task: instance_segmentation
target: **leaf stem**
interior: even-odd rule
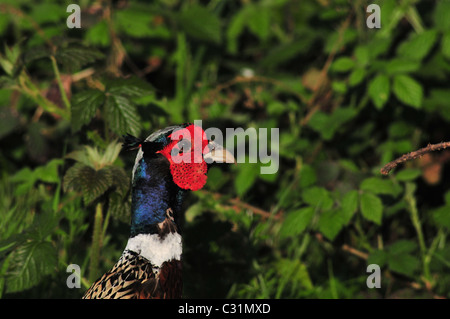
[[[99,261],[100,251],[102,244],[102,237],[103,211],[102,213],[103,208],[101,203],[96,204],[95,212],[94,227],[93,234],[91,250],[91,257],[89,269],[89,280],[92,282],[97,278],[98,274]]]
[[[51,54],[50,58],[52,62],[52,65],[58,85],[62,99],[68,113],[69,115],[71,110],[71,105],[64,88],[64,86],[62,82],[61,77],[57,63],[56,58],[52,55]]]
[[[406,183],[405,195],[405,199],[408,205],[408,209],[410,214],[411,221],[416,231],[419,243],[420,250],[423,267],[423,274],[425,279],[430,282],[431,280],[431,275],[429,265],[431,259],[427,252],[427,249],[422,229],[417,207],[416,200],[414,196],[415,186],[413,183]]]

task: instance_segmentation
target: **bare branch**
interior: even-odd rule
[[[388,175],[390,171],[398,165],[409,160],[417,159],[427,153],[434,151],[445,149],[450,146],[450,142],[440,142],[442,143],[434,144],[429,144],[425,147],[416,151],[411,152],[403,155],[395,160],[390,162],[383,167],[380,171],[382,175]]]

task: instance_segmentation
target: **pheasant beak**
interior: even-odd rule
[[[236,161],[232,153],[230,152],[225,148],[219,144],[213,141],[210,141],[207,145],[209,151],[203,155],[203,159],[204,159],[206,163],[210,164],[214,162],[219,163],[235,163],[236,165]]]

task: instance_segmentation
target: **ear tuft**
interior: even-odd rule
[[[122,145],[122,150],[127,151],[135,150],[140,148],[142,146],[143,140],[133,136],[129,134],[123,136],[124,141]]]

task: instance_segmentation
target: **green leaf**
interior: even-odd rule
[[[310,223],[314,214],[315,210],[313,207],[306,207],[287,213],[279,232],[280,236],[284,238],[288,237],[292,237],[300,235],[306,229]]]
[[[70,168],[69,168],[64,177],[63,184],[65,191],[73,189],[73,190],[82,192],[84,200],[87,206],[96,199],[105,193],[113,184],[113,178],[107,169],[96,170],[89,166],[87,166],[81,163],[77,163]]]
[[[384,65],[384,71],[389,75],[393,75],[401,73],[407,73],[417,71],[420,67],[421,66],[420,62],[408,60],[404,58],[394,58],[390,60]]]
[[[19,114],[12,109],[14,108],[6,107],[1,107],[0,110],[0,139],[6,136],[14,131],[19,125],[20,124],[19,119]]]
[[[393,91],[397,98],[402,102],[409,106],[416,108],[420,108],[422,104],[423,94],[423,90],[421,85],[415,80],[409,76],[405,75],[396,75],[393,80]]]
[[[433,218],[436,224],[436,225],[445,227],[450,230],[450,205],[448,204],[447,204],[433,211]]]
[[[391,270],[404,275],[411,277],[413,277],[414,273],[418,268],[419,270],[420,263],[419,259],[417,257],[406,254],[400,254],[398,255],[390,255],[389,257],[388,266]]]
[[[331,70],[337,72],[347,72],[351,70],[355,65],[355,61],[352,59],[348,57],[340,57],[333,62],[331,66]]]
[[[86,32],[85,37],[86,42],[92,45],[97,45],[102,47],[106,47],[110,45],[111,40],[106,20],[101,20],[101,21],[94,25],[88,28]]]
[[[390,92],[390,86],[389,79],[386,75],[382,74],[378,74],[375,78],[370,81],[368,88],[368,93],[372,101],[377,109],[381,109],[385,105],[389,98]]]
[[[434,30],[428,30],[421,33],[413,33],[411,37],[406,41],[402,42],[398,48],[397,54],[411,60],[420,60],[424,58],[428,53],[434,44],[437,38],[437,32]]]
[[[340,210],[332,209],[334,210],[329,210],[322,213],[318,222],[319,231],[326,237],[330,240],[334,239],[340,231],[344,225],[344,220],[343,215]]]
[[[442,38],[441,45],[442,54],[447,58],[450,58],[450,30],[445,33],[444,34]]]
[[[354,54],[357,61],[358,65],[363,67],[369,64],[371,59],[370,54],[369,47],[367,46],[359,46],[355,48]]]
[[[199,40],[211,42],[217,44],[221,43],[221,29],[220,20],[215,14],[204,7],[199,5],[191,5],[177,15],[176,19],[180,26],[180,30],[184,31],[188,35]]]
[[[53,159],[45,165],[44,166],[40,166],[35,169],[33,173],[33,179],[38,180],[40,180],[47,183],[59,183],[60,179],[60,178],[58,170],[60,166],[62,166],[64,161],[61,159]]]
[[[357,114],[357,110],[353,108],[347,107],[340,107],[331,114],[330,115],[320,111],[315,112],[308,123],[311,128],[320,133],[323,139],[328,140],[332,139],[334,135],[338,130],[343,128],[345,123],[349,121],[354,118]]]
[[[141,120],[135,106],[131,100],[125,96],[121,95],[111,94],[107,96],[105,104],[105,118],[111,130],[112,130],[118,134],[124,134],[129,133],[136,136],[140,135],[141,127]]]
[[[252,15],[248,17],[247,22],[249,29],[262,40],[266,40],[270,33],[270,28],[271,10],[269,7],[259,6],[254,9]]]
[[[365,192],[360,195],[360,207],[363,218],[364,216],[368,220],[373,222],[379,225],[381,224],[382,216],[383,205],[381,199],[376,195],[372,193]]]
[[[164,23],[159,24],[157,25],[151,22],[155,19],[152,10],[148,10],[147,6],[136,3],[130,3],[127,9],[118,10],[114,10],[114,21],[120,34],[127,35],[136,38],[145,38],[149,37],[162,38],[166,38],[170,37],[170,32]]]
[[[259,174],[259,165],[255,163],[240,163],[239,171],[236,177],[234,182],[236,193],[240,196],[244,195],[250,188],[254,183]]]
[[[368,264],[376,264],[382,267],[385,265],[386,265],[388,258],[388,254],[386,251],[382,250],[373,250],[370,254],[367,261]]]
[[[93,62],[104,57],[103,53],[91,47],[87,47],[79,45],[70,45],[68,46],[59,47],[56,52],[55,55],[56,60],[64,66],[67,69],[73,72],[88,64]]]
[[[74,95],[71,100],[71,121],[72,131],[75,132],[79,130],[84,125],[89,124],[92,119],[95,115],[98,108],[102,106],[105,100],[105,96],[103,92],[96,90],[91,89],[83,91]]]
[[[331,198],[329,191],[322,187],[315,186],[307,189],[303,191],[302,196],[302,200],[303,198],[304,202],[312,206],[312,207],[326,210],[331,208],[333,204],[333,200]]]
[[[10,265],[6,281],[6,289],[8,293],[18,292],[32,287],[39,283],[45,276],[54,272],[57,262],[56,250],[50,242],[42,241],[29,241],[12,252],[10,256]]]
[[[434,9],[434,22],[436,26],[437,27],[441,30],[446,31],[450,30],[450,19],[448,18],[450,14],[450,2],[448,1],[438,1]]]
[[[420,169],[410,169],[406,168],[408,169],[404,169],[398,172],[395,176],[398,181],[402,181],[404,182],[413,180],[420,176],[421,176],[422,172]]]
[[[351,86],[355,86],[359,84],[363,81],[367,74],[366,70],[362,68],[355,68],[350,75],[349,80],[349,85]]]
[[[348,192],[343,196],[341,204],[341,208],[342,220],[343,224],[347,224],[351,219],[356,211],[357,211],[358,205],[358,191],[354,190]]]
[[[417,250],[417,244],[414,242],[410,240],[399,240],[394,243],[389,246],[388,247],[388,251],[391,256],[402,254],[411,253],[416,250]]]
[[[114,95],[118,95],[129,98],[142,98],[149,95],[152,95],[154,90],[150,84],[136,77],[133,77],[125,79],[120,78],[112,79],[106,81],[106,92]]]
[[[369,191],[375,194],[382,194],[394,196],[394,197],[399,195],[402,189],[393,183],[392,180],[379,178],[380,177],[370,177],[365,179],[361,182],[360,189],[365,191]]]

